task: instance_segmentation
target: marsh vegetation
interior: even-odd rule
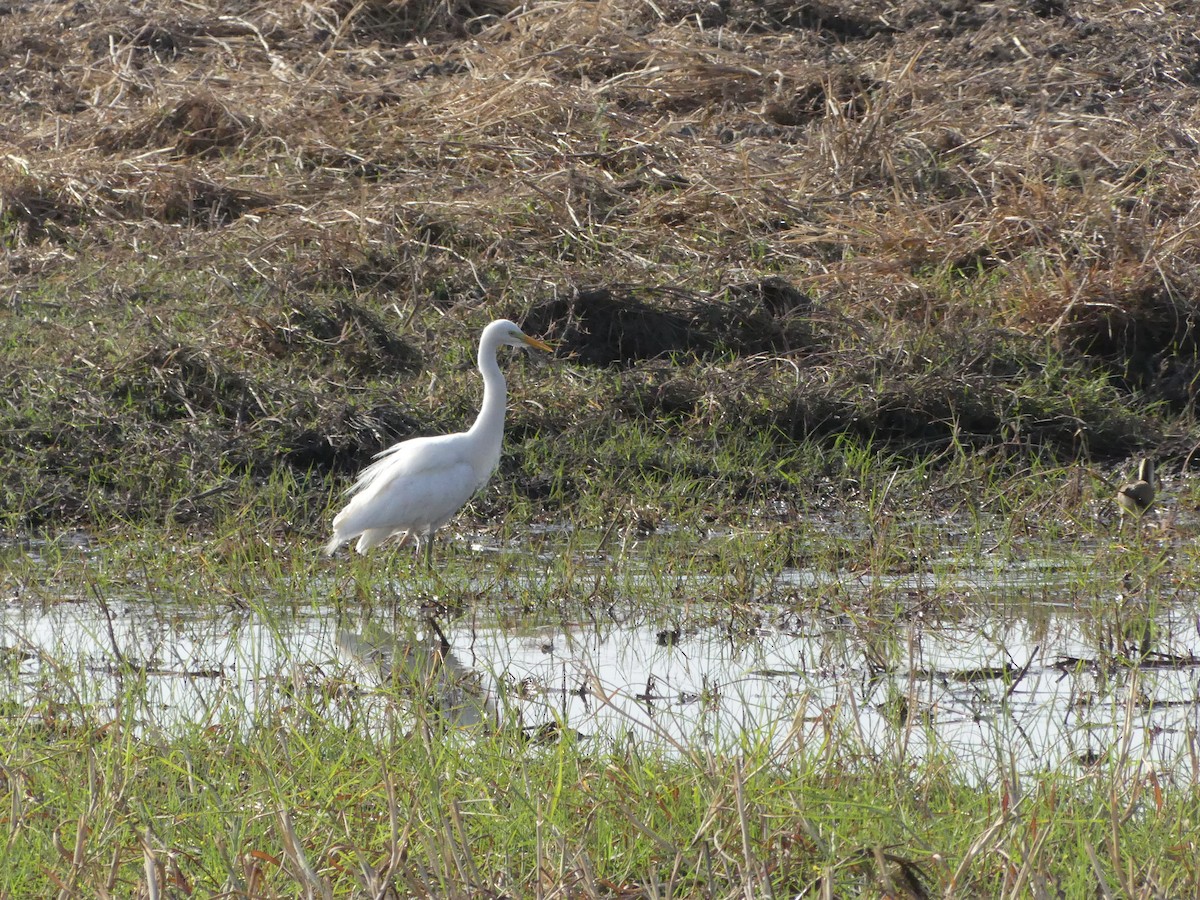
[[[0,896],[601,896],[1184,896],[1200,891],[1195,481],[1198,267],[1197,48],[1191,3],[1021,2],[547,2],[108,3],[12,3],[0,13],[0,76],[11,100],[0,139],[1,495]],[[432,572],[403,553],[320,559],[338,493],[375,452],[407,436],[461,430],[479,406],[476,336],[498,316],[557,346],[551,362],[504,359],[511,402],[500,473],[451,525]],[[1144,455],[1159,463],[1155,510],[1118,530],[1117,492]]]

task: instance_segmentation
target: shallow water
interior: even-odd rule
[[[324,714],[345,716],[348,704],[386,694],[375,689],[400,678],[420,681],[450,719],[462,725],[501,722],[536,736],[565,726],[591,741],[637,738],[676,753],[737,745],[746,731],[769,731],[780,752],[819,752],[826,741],[861,750],[864,760],[886,755],[921,763],[936,755],[971,780],[989,780],[998,772],[1084,767],[1120,753],[1168,776],[1196,779],[1200,691],[1200,603],[1188,596],[1153,611],[1130,598],[1101,614],[1054,601],[1061,570],[1050,561],[1034,561],[1000,575],[986,567],[953,566],[937,576],[925,573],[883,578],[797,571],[782,572],[772,585],[779,596],[833,580],[862,595],[887,591],[896,609],[886,624],[858,612],[853,602],[834,609],[767,601],[732,608],[697,600],[676,617],[618,619],[611,610],[576,621],[505,617],[478,610],[439,627],[450,648],[444,653],[430,628],[400,615],[341,617],[332,609],[241,608],[199,611],[163,603],[81,600],[34,608],[14,597],[0,605],[0,687],[7,715],[88,708],[98,717],[127,716],[140,728],[169,731],[183,723],[237,723],[306,695],[327,698]],[[926,607],[921,600],[933,585],[961,598],[950,613],[944,603]],[[1013,603],[1005,599],[1036,584],[1039,600]],[[696,585],[696,596],[712,595],[710,581]]]

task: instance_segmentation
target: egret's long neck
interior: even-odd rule
[[[484,381],[483,401],[478,416],[470,430],[470,434],[483,434],[494,435],[497,445],[500,442],[506,405],[506,381],[498,365],[496,357],[497,345],[489,343],[480,345],[478,357],[478,366]]]

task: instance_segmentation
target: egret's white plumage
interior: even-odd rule
[[[328,554],[357,537],[356,551],[364,553],[392,536],[401,536],[401,544],[411,539],[427,542],[488,480],[499,462],[507,398],[505,380],[496,360],[499,346],[528,346],[550,352],[548,344],[524,334],[517,325],[507,320],[497,320],[488,325],[482,333],[478,354],[478,366],[485,384],[481,410],[469,431],[452,434],[409,439],[384,450],[361,473],[347,492],[352,498],[333,520],[333,535],[324,550]]]

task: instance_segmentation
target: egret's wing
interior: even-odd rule
[[[334,529],[341,534],[353,535],[375,530],[397,531],[402,530],[425,534],[443,525],[475,492],[477,481],[473,467],[465,462],[449,461],[440,466],[429,466],[415,473],[407,471],[382,472],[361,489],[335,518]]]
[[[378,453],[373,457],[374,461],[361,471],[353,484],[344,491],[345,495],[357,494],[369,489],[377,480],[392,478],[402,474],[415,476],[445,464],[455,457],[455,448],[463,434],[444,435],[414,438],[401,442]]]

